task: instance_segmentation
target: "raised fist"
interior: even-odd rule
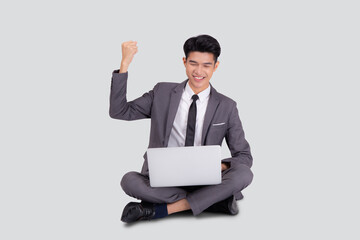
[[[138,51],[137,42],[135,41],[128,41],[122,43],[122,58],[121,63],[120,72],[126,72],[128,67],[130,64],[134,56],[137,52]]]

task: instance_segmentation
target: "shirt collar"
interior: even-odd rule
[[[210,83],[209,86],[205,89],[199,93],[197,94],[199,98],[200,101],[202,101],[206,100],[209,96],[211,88],[211,87]],[[184,91],[187,95],[187,96],[190,100],[194,94],[195,94],[189,85],[189,81],[188,81],[185,87]]]

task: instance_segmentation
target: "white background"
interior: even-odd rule
[[[0,90],[1,128],[0,199],[1,239],[188,239],[237,237],[244,239],[359,239],[359,151],[359,93],[360,67],[359,5],[358,1],[209,1],[154,1],[36,1],[1,1],[0,8],[1,41],[0,48]],[[120,221],[121,212],[126,203],[133,200],[122,192],[119,183],[124,173],[133,170],[140,170],[149,135],[149,120],[129,122],[113,120],[108,115],[111,72],[119,67],[121,59],[121,42],[129,40],[137,40],[139,49],[129,70],[128,99],[134,99],[150,89],[159,81],[180,82],[186,79],[182,47],[187,38],[205,33],[218,39],[222,47],[219,67],[211,82],[218,91],[237,101],[240,115],[254,158],[253,171],[255,175],[253,183],[243,191],[245,198],[239,202],[240,214],[234,217],[203,214],[198,217],[183,215],[128,226]],[[223,155],[230,155],[225,148]]]

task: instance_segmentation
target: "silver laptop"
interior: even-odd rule
[[[181,186],[204,185],[212,185],[221,183],[221,148],[218,144],[211,146],[194,146],[180,147],[158,148],[149,148],[147,151],[147,155],[149,171],[150,185],[152,187],[166,187]]]

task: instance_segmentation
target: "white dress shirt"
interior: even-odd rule
[[[192,96],[195,94],[189,85],[188,81],[183,92],[175,118],[168,143],[168,147],[181,147],[185,146],[185,142],[187,126],[188,114],[190,106],[192,102]],[[194,146],[201,146],[201,138],[203,126],[204,118],[209,98],[210,92],[210,84],[208,88],[197,94],[200,98],[196,101],[197,111],[195,130]]]

